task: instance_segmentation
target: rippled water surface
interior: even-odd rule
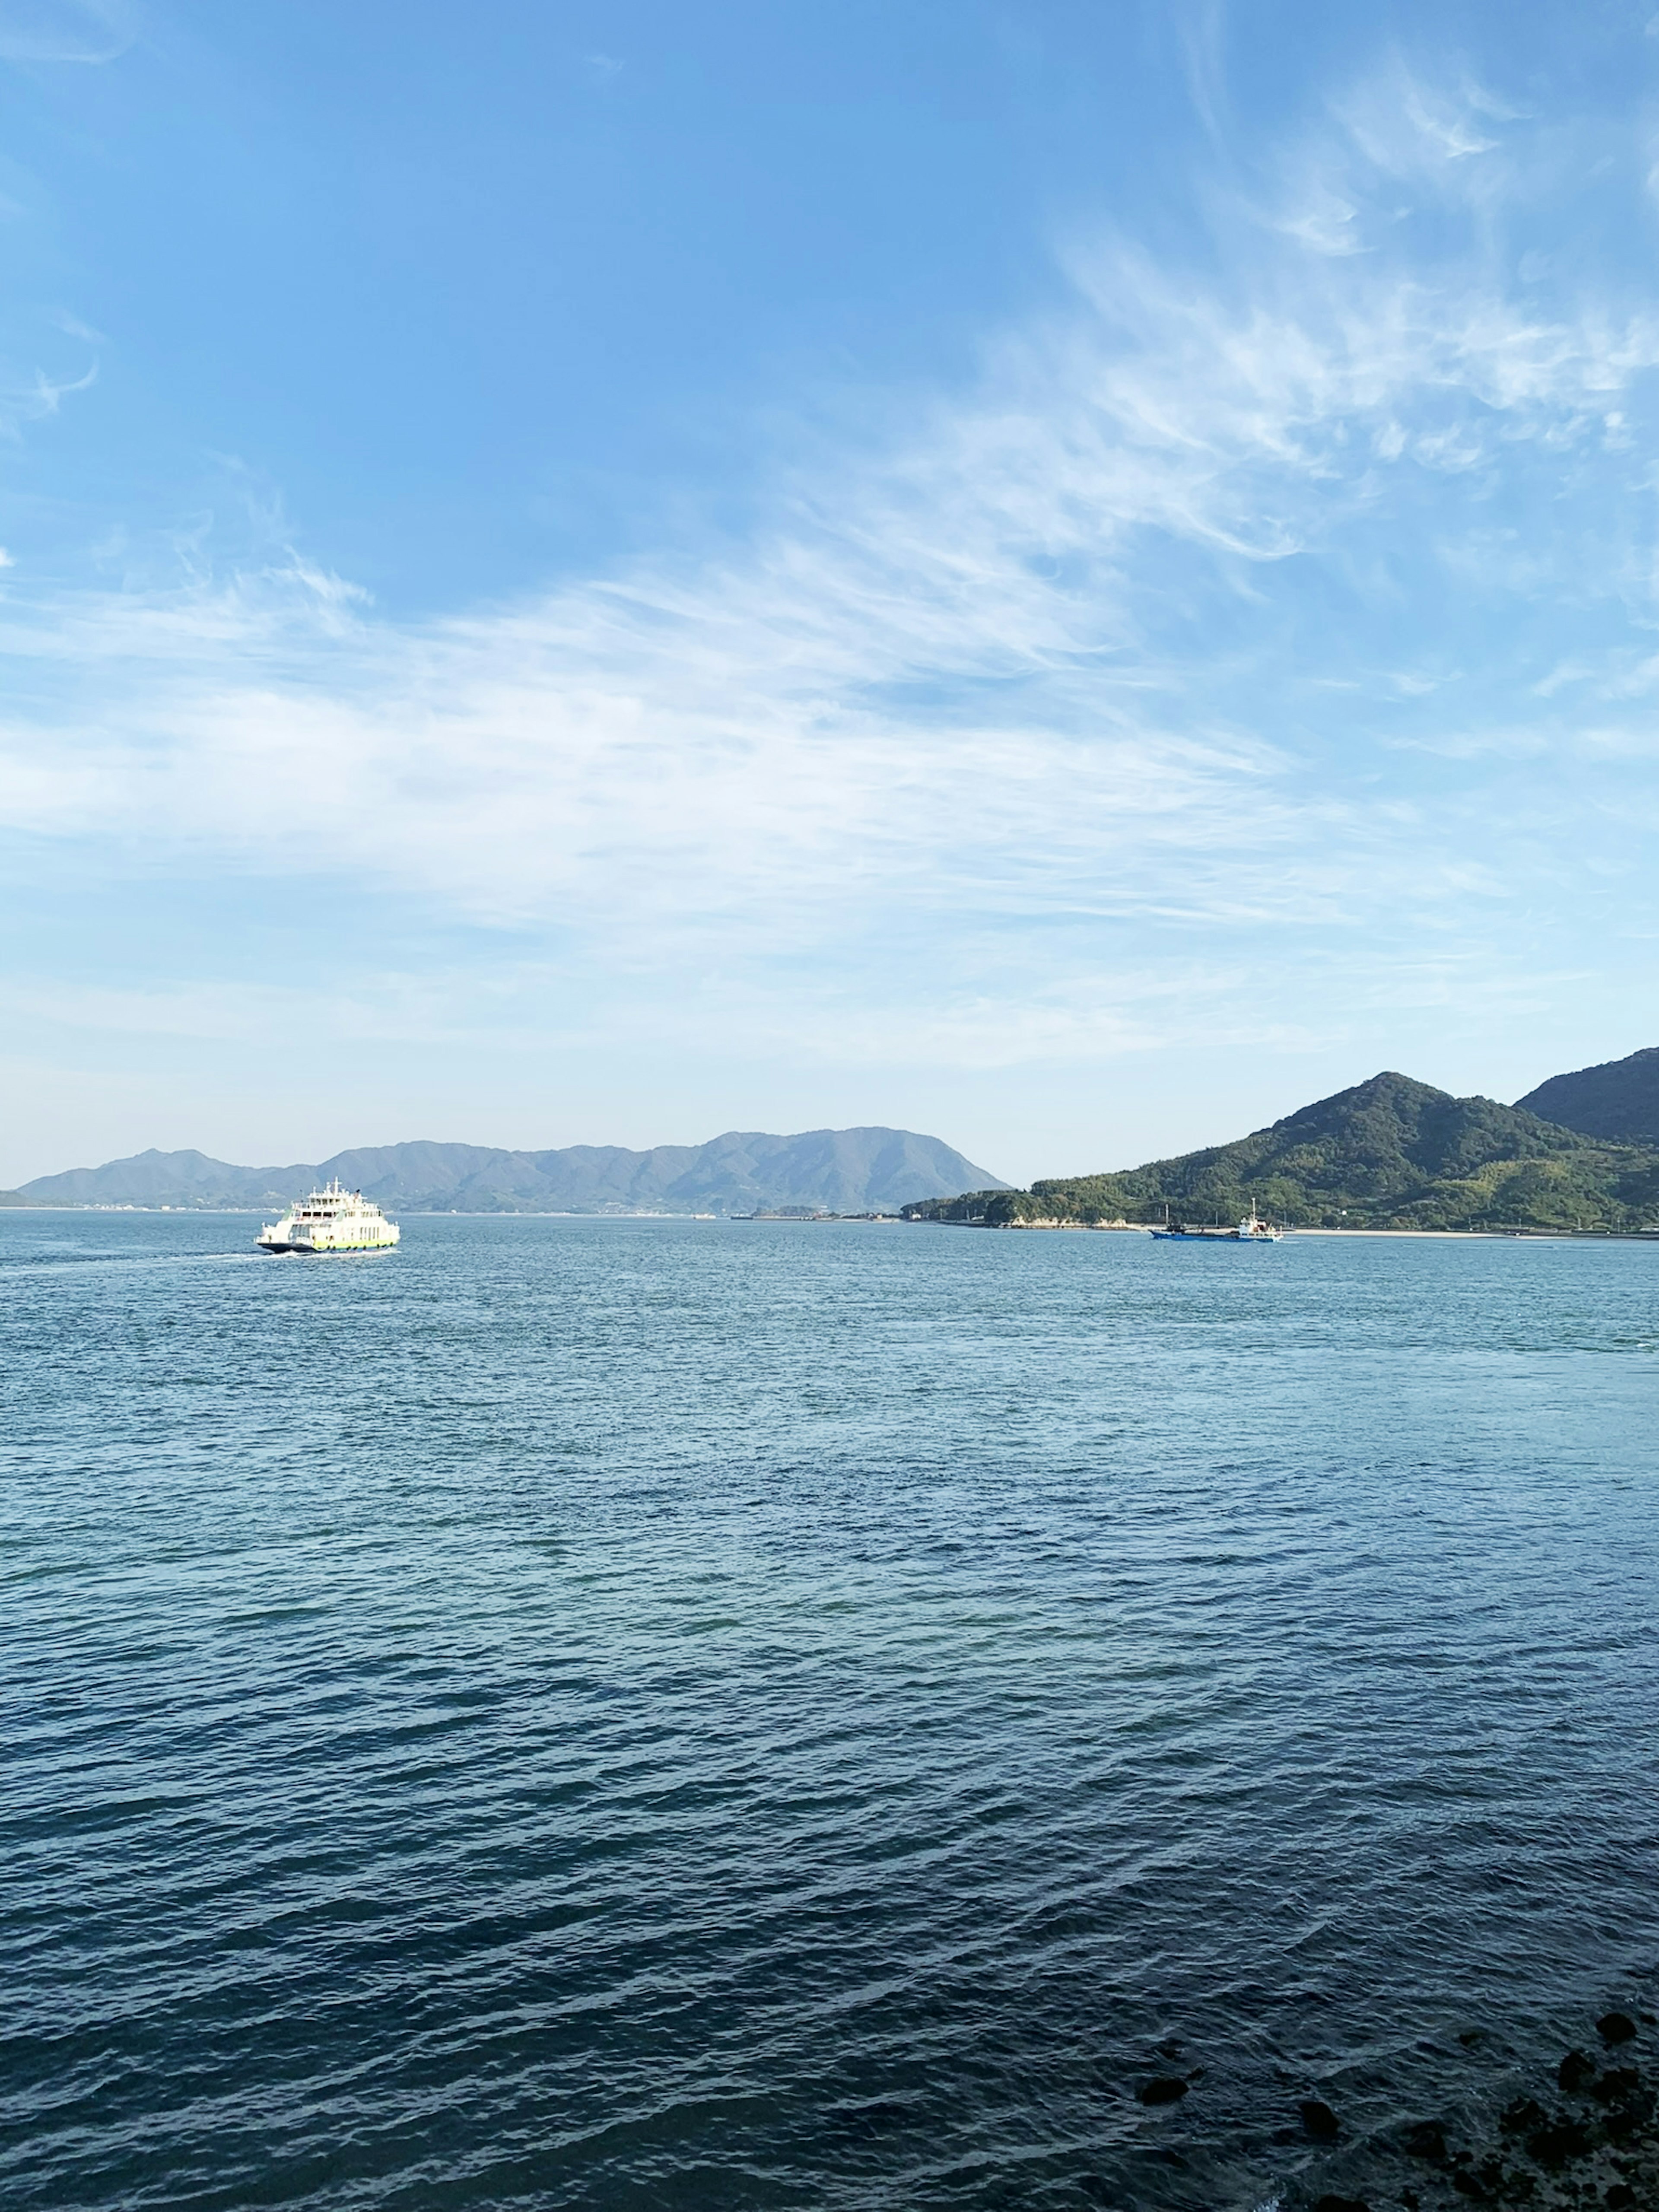
[[[1329,2185],[1306,2142],[1277,2140],[1304,2095],[1337,2105],[1363,2181],[1367,2131],[1499,2095],[1594,2002],[1641,1990],[1659,1954],[1655,1634],[1659,1250],[1631,1245],[1292,1239],[1273,1249],[1171,1248],[1137,1237],[708,1223],[410,1219],[396,1255],[277,1262],[249,1255],[249,1220],[0,1213],[0,1693],[5,1698],[0,2194],[8,2207],[1234,2207]],[[1159,2072],[1193,2081],[1183,2102],[1149,2110],[1133,2092]]]

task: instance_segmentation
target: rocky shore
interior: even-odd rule
[[[1587,2027],[1582,2043],[1565,2051],[1554,2076],[1519,2089],[1484,2130],[1462,2129],[1431,2113],[1409,2123],[1391,2137],[1344,2147],[1341,2116],[1321,2100],[1309,2100],[1299,2107],[1303,2140],[1332,2146],[1329,2160],[1314,2162],[1294,2195],[1273,2202],[1293,2212],[1449,2212],[1476,2204],[1547,2212],[1604,2206],[1607,2212],[1659,2212],[1659,2122],[1656,2118],[1656,2017],[1650,2012],[1613,2009]]]

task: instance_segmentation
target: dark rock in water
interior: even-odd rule
[[[1637,2033],[1636,2022],[1623,2011],[1613,2010],[1601,2016],[1596,2022],[1598,2033],[1605,2042],[1611,2045],[1620,2045],[1632,2039]]]
[[[1587,2156],[1594,2145],[1589,2130],[1581,2121],[1561,2118],[1528,2136],[1526,2148],[1536,2163],[1555,2172],[1571,2160]]]
[[[1173,2104],[1187,2095],[1189,2085],[1186,2080],[1178,2076],[1157,2076],[1143,2083],[1138,2093],[1139,2101],[1144,2105],[1154,2106]]]
[[[1607,2069],[1591,2087],[1591,2095],[1603,2104],[1626,2101],[1639,2090],[1641,2084],[1640,2070],[1634,2067],[1619,2067]]]
[[[1437,2122],[1425,2122],[1414,2124],[1407,2131],[1404,2139],[1404,2148],[1411,2157],[1437,2165],[1447,2163],[1448,2149],[1443,2125]],[[1540,2122],[1547,2117],[1540,2107],[1538,2115]]]
[[[1453,2186],[1458,2192],[1477,2202],[1486,2201],[1489,2192],[1482,2179],[1472,2171],[1460,2169],[1453,2175]]]
[[[1544,2107],[1533,2097],[1523,2095],[1516,2099],[1504,2110],[1499,2124],[1507,2135],[1526,2135],[1547,2124],[1548,2115]]]
[[[1184,2046],[1180,2038],[1169,2038],[1156,2045],[1157,2052],[1161,2056],[1172,2062],[1179,2059]]]
[[[1640,2132],[1654,2116],[1655,2100],[1651,2092],[1639,2089],[1622,2099],[1609,2105],[1605,2115],[1603,2124],[1607,2135],[1614,2142],[1626,2142]]]
[[[1337,2195],[1327,2194],[1318,2199],[1314,2208],[1314,2212],[1370,2212],[1370,2207],[1361,2200],[1352,2200]]]
[[[1340,2133],[1340,2124],[1337,2116],[1329,2106],[1319,2100],[1304,2100],[1298,2104],[1298,2111],[1307,2136],[1316,2141],[1328,2142],[1335,2141]]]
[[[1415,2191],[1408,2188],[1401,2191],[1401,2203],[1404,2209],[1404,2212],[1419,2212],[1420,2200]]]
[[[1460,2032],[1457,2039],[1465,2048],[1474,2048],[1486,2039],[1486,2032],[1480,2027]]]
[[[1633,2212],[1638,2203],[1634,2189],[1626,2183],[1617,2183],[1610,2185],[1605,2192],[1604,2202],[1612,2212]]]
[[[1566,2094],[1577,2094],[1594,2079],[1596,2070],[1595,2063],[1582,2051],[1572,2049],[1565,2055],[1558,2071],[1558,2079],[1560,2088]]]

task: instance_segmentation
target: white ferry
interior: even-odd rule
[[[386,1218],[377,1203],[365,1200],[360,1192],[346,1192],[337,1179],[293,1206],[278,1223],[264,1226],[257,1241],[261,1249],[271,1254],[355,1252],[390,1248],[399,1243],[399,1226]]]

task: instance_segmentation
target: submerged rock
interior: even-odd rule
[[[1560,2118],[1527,2137],[1526,2148],[1535,2162],[1549,2170],[1558,2171],[1569,2162],[1587,2157],[1594,2147],[1589,2130],[1577,2119]]]
[[[1164,2075],[1152,2078],[1142,2084],[1137,2094],[1142,2105],[1155,2106],[1172,2104],[1185,2097],[1188,2091],[1189,2083],[1181,2076]]]
[[[1455,2189],[1461,2194],[1476,2202],[1510,2203],[1531,2194],[1531,2181],[1508,2173],[1499,2158],[1490,2154],[1476,2166],[1469,2154],[1461,2153],[1458,2166],[1452,2178]]]
[[[1638,2091],[1609,2105],[1604,2117],[1603,2126],[1608,2140],[1625,2145],[1639,2136],[1654,2118],[1655,2100],[1650,2092]]]
[[[1590,2095],[1603,2105],[1626,2101],[1633,2097],[1641,2087],[1641,2077],[1638,2069],[1632,2067],[1608,2068],[1591,2086]]]
[[[1389,2140],[1356,2145],[1363,2166],[1339,2150],[1329,2179],[1370,2188],[1375,2203],[1390,2212],[1448,2212],[1463,2203],[1492,2207],[1493,2212],[1659,2212],[1659,2070],[1632,2063],[1638,2054],[1611,2051],[1639,2032],[1627,2014],[1608,2014],[1595,2023],[1602,2047],[1595,2058],[1582,2047],[1567,2051],[1554,2072],[1560,2095],[1518,2094],[1482,2124],[1469,2109],[1455,2128],[1444,2118],[1397,2125]],[[1355,2201],[1339,2196],[1312,2197],[1322,2183],[1316,2168],[1287,2202],[1320,2212],[1355,2212]],[[1316,2100],[1300,2103],[1304,2136],[1329,2144],[1339,2133],[1335,2114]],[[1293,2131],[1283,2130],[1273,2140],[1284,2142]],[[1323,2128],[1314,2116],[1329,2116]]]
[[[1525,2135],[1546,2124],[1549,2116],[1544,2106],[1531,2095],[1522,2095],[1512,2100],[1504,2109],[1500,2118],[1500,2128],[1507,2135]]]

